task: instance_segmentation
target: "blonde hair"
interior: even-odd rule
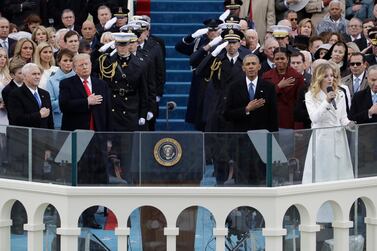
[[[46,36],[46,41],[44,42],[48,42],[50,40],[50,36],[49,32],[48,32],[46,27],[42,26],[39,26],[35,28],[32,34],[32,35],[31,39],[36,43],[38,43],[38,41],[36,41],[36,34],[38,30],[42,31]]]
[[[42,66],[41,58],[40,53],[41,55],[42,50],[49,47],[53,52],[53,49],[51,45],[46,42],[42,42],[37,46],[36,51],[34,54],[34,57],[33,62],[39,66],[37,67],[41,67],[40,68],[44,69],[43,64]],[[54,56],[52,56],[50,61],[48,62],[49,68],[47,68],[48,70],[51,66],[55,65],[55,61]]]
[[[3,68],[0,68],[0,74],[2,75],[2,79],[0,80],[4,80],[4,83],[7,84],[10,82],[11,78],[9,70],[9,58],[7,52],[7,50],[1,47],[0,50],[0,52],[3,52],[6,58],[6,60],[5,64]]]
[[[24,43],[26,42],[30,42],[33,48],[33,53],[31,58],[30,61],[32,60],[35,53],[35,50],[36,46],[34,42],[31,39],[27,38],[20,38],[22,39],[18,40],[15,46],[14,55],[12,59],[12,60],[16,58],[20,58],[21,59],[27,63],[21,56],[21,49]]]
[[[298,24],[298,31],[300,35],[301,33],[301,29],[305,24],[310,23],[311,27],[311,32],[310,36],[314,36],[316,35],[315,28],[311,19],[307,18],[305,18],[301,20]]]
[[[105,44],[106,44],[105,39],[111,39],[109,40],[114,41],[114,39],[111,32],[104,32],[101,37],[100,39],[100,43]]]
[[[317,95],[321,90],[321,84],[325,78],[326,72],[329,68],[332,70],[334,76],[334,80],[332,84],[333,90],[336,91],[340,82],[340,72],[339,68],[335,63],[329,62],[324,62],[317,65],[314,70],[312,80],[310,85],[309,90],[313,95],[313,96],[317,96]]]

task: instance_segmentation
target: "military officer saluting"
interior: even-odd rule
[[[112,117],[113,129],[116,131],[135,131],[139,130],[144,126],[147,113],[147,83],[145,74],[143,72],[144,67],[139,58],[130,53],[130,49],[131,43],[137,43],[137,36],[132,33],[124,33],[120,32],[112,34],[115,39],[115,52],[110,54],[104,54],[99,57],[98,68],[99,77],[107,82],[111,91],[112,109]]]

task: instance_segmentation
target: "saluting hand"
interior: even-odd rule
[[[45,118],[49,116],[50,112],[50,109],[45,107],[42,107],[40,110],[40,112],[41,118]]]
[[[87,99],[88,101],[88,105],[96,105],[101,104],[103,99],[102,95],[95,95],[94,93],[92,94],[90,96],[89,95]]]
[[[291,86],[295,85],[292,83],[296,80],[294,79],[296,78],[290,77],[286,79],[284,76],[283,79],[278,83],[278,87],[281,88],[283,88]]]
[[[259,108],[263,106],[264,106],[265,102],[265,99],[261,98],[260,99],[256,99],[252,100],[247,104],[246,109],[245,107],[246,112],[250,112]]]

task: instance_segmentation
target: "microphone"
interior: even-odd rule
[[[331,86],[327,86],[327,90],[326,88],[327,92],[328,93],[333,91],[333,87]],[[334,99],[332,99],[331,102],[335,110],[337,109],[336,103]]]
[[[167,104],[166,104],[169,111],[172,111],[176,109],[177,105],[174,101],[168,101]]]

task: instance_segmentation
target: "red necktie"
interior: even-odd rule
[[[90,96],[92,94],[89,87],[88,82],[86,79],[83,81],[83,85],[86,92],[87,96]],[[90,115],[90,121],[89,128],[90,130],[94,130],[95,129],[94,126],[94,119],[92,113]]]
[[[249,21],[252,21],[253,20],[252,7],[252,0],[250,0],[249,15]]]

